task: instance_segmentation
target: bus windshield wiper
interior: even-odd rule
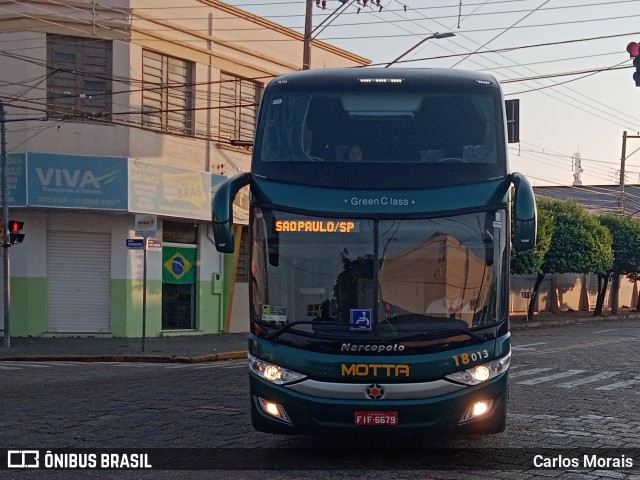
[[[449,327],[451,328],[440,329],[428,331],[424,331],[419,333],[413,334],[398,338],[394,339],[394,341],[401,341],[414,340],[422,338],[436,338],[450,335],[455,333],[458,334],[464,334],[484,341],[486,337],[469,328],[463,327]]]
[[[295,321],[278,328],[267,336],[264,338],[267,340],[273,340],[277,338],[284,333],[290,330],[294,327],[300,325],[313,325],[319,322],[307,321]],[[254,320],[254,322],[262,326],[269,328],[275,328],[267,322]],[[337,322],[322,322],[322,325],[341,325],[341,323]],[[301,335],[310,336],[314,335],[307,335],[311,332],[295,332]]]

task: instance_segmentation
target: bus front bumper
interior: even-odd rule
[[[505,429],[508,390],[506,373],[485,383],[426,398],[397,399],[391,400],[367,398],[363,387],[362,399],[325,398],[301,393],[288,388],[272,384],[250,374],[251,410],[253,426],[258,430],[270,433],[311,435],[334,432],[339,433],[380,431],[410,433],[430,431],[442,431],[452,433],[499,433]]]

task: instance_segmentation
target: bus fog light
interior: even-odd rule
[[[277,418],[286,422],[291,424],[291,422],[284,408],[279,404],[260,398],[258,398],[259,403],[261,408],[263,412],[273,417]]]
[[[493,400],[483,400],[475,403],[466,409],[465,412],[460,420],[460,424],[465,422],[481,416],[489,412],[493,404]]]
[[[475,417],[481,415],[485,413],[489,410],[489,406],[488,402],[479,402],[473,405],[472,410],[472,417]]]

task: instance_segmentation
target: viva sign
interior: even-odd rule
[[[127,210],[127,157],[100,157],[34,153],[27,153],[28,187],[28,206],[43,206],[119,210]]]
[[[57,169],[49,168],[45,170],[37,167],[35,170],[42,188],[47,189],[55,188],[58,189],[86,189],[89,187],[99,191],[101,187],[101,182],[109,180],[113,178],[116,172],[109,172],[98,178],[91,169],[83,171],[79,170]]]

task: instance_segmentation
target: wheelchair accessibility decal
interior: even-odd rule
[[[350,331],[372,331],[372,309],[350,309]]]

